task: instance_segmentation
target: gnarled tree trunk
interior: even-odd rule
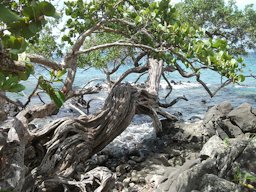
[[[157,101],[156,97],[145,90],[141,90],[134,87],[129,84],[122,84],[115,87],[110,93],[102,110],[97,114],[93,116],[81,116],[78,118],[72,119],[66,118],[55,121],[49,125],[40,130],[34,130],[32,134],[33,138],[31,142],[33,149],[37,155],[34,159],[30,160],[31,168],[30,166],[31,173],[27,176],[23,191],[30,191],[31,186],[36,186],[40,189],[50,190],[57,189],[60,183],[67,185],[68,184],[63,181],[74,180],[70,178],[77,178],[84,185],[90,185],[84,181],[83,182],[82,176],[77,174],[77,168],[92,156],[101,150],[127,128],[136,112],[147,114],[153,117],[154,125],[159,126],[160,122],[157,117],[157,109],[154,108],[157,106]],[[171,117],[173,121],[175,119]]]
[[[159,105],[157,92],[158,94],[162,63],[151,59],[149,62],[150,71],[148,88],[146,90],[136,88],[128,84],[120,84],[114,87],[111,91],[105,102],[103,109],[95,115],[91,116],[83,115],[77,118],[72,119],[68,118],[59,119],[40,129],[31,130],[30,135],[26,140],[26,153],[21,154],[25,159],[25,165],[29,169],[23,186],[23,180],[19,187],[9,188],[18,191],[62,191],[65,189],[71,190],[78,189],[81,191],[107,191],[113,184],[114,178],[109,170],[103,169],[99,172],[91,171],[89,173],[85,162],[93,155],[100,151],[127,128],[136,112],[148,115],[153,118],[153,124],[158,135],[161,131],[162,126],[158,118],[159,114],[171,120],[177,120],[175,117],[163,111]],[[16,117],[26,126],[30,119],[41,116],[44,110],[38,110],[38,113],[31,113],[28,109]],[[101,181],[101,184],[95,184],[95,179]],[[48,109],[54,110],[54,105]],[[7,166],[3,165],[3,168]]]

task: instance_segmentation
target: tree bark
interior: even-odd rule
[[[150,57],[148,63],[149,67],[148,74],[149,72],[148,85],[148,89],[147,87],[148,92],[152,94],[157,96],[160,86],[160,79],[162,74],[163,62],[162,60],[159,61],[155,59],[151,58]]]
[[[8,189],[19,191],[62,191],[67,188],[72,191],[74,187],[78,187],[82,191],[89,189],[92,191],[104,191],[113,185],[113,177],[109,171],[103,169],[102,174],[98,175],[92,170],[89,177],[84,175],[88,170],[85,162],[93,155],[97,153],[101,150],[125,130],[130,123],[135,113],[139,113],[148,115],[152,118],[154,127],[158,135],[162,130],[162,125],[158,118],[159,114],[173,121],[177,121],[177,118],[163,111],[159,106],[158,97],[158,93],[163,62],[149,59],[149,80],[147,90],[135,88],[129,84],[119,84],[114,86],[106,100],[103,108],[100,112],[93,116],[82,115],[76,119],[66,118],[57,120],[46,126],[41,129],[31,130],[28,134],[29,136],[25,138],[19,137],[22,144],[16,147],[20,149],[19,158],[26,160],[15,163],[23,170],[28,169],[25,181],[18,178],[14,178],[20,183],[15,188],[9,187],[6,185]],[[53,104],[49,104],[37,109],[26,109],[17,115],[18,122],[22,122],[22,127],[28,128],[29,122],[35,118],[42,117],[52,113],[57,107]],[[75,74],[76,66],[70,70],[64,87],[68,90],[67,95],[72,88],[72,84]],[[12,156],[2,156],[2,154],[8,154],[10,147],[6,146],[1,152],[1,158],[6,157],[2,167],[8,167],[8,162]],[[101,177],[101,186],[94,186],[92,180]],[[18,171],[19,175],[24,175],[24,171]],[[9,169],[13,174],[16,170]],[[7,174],[1,178],[8,178]]]
[[[43,190],[50,191],[55,190],[61,185],[65,185],[67,180],[74,180],[74,178],[85,185],[90,185],[81,178],[82,177],[77,170],[78,167],[84,167],[84,172],[86,172],[86,165],[80,166],[93,155],[97,153],[101,150],[126,129],[130,123],[135,113],[142,113],[151,116],[155,127],[162,127],[157,115],[159,111],[156,96],[149,93],[145,90],[135,88],[129,84],[120,84],[111,90],[111,91],[105,102],[103,109],[97,114],[93,116],[88,116],[82,115],[78,118],[71,119],[69,118],[65,118],[57,120],[39,130],[32,130],[31,133],[32,138],[28,144],[30,150],[35,152],[36,156],[30,159],[26,165],[29,169],[29,173],[26,178],[22,191],[32,191],[32,186],[36,186],[36,190]],[[169,116],[171,120],[175,120],[173,116]]]
[[[1,122],[7,119],[7,115],[5,111],[5,108],[6,100],[0,96],[0,122]],[[1,91],[0,90],[0,95],[4,95],[5,97],[5,92]]]

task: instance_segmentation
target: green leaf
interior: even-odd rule
[[[136,24],[137,23],[140,23],[142,21],[142,17],[138,15],[137,15],[135,19]]]
[[[28,28],[29,28],[30,31],[34,34],[35,34],[41,30],[42,29],[41,22],[34,22],[30,23]]]
[[[212,45],[213,48],[218,48],[222,50],[224,50],[227,46],[227,42],[226,41],[221,39],[217,39]]]
[[[39,3],[39,7],[43,14],[47,16],[55,16],[55,8],[51,3],[44,1]]]
[[[62,77],[66,72],[66,69],[62,70],[60,70],[58,71],[56,76],[58,79]]]
[[[6,90],[6,91],[10,89],[10,88],[18,83],[18,77],[16,76],[11,75],[8,77],[9,78],[5,80],[2,86],[2,90]]]
[[[60,107],[64,104],[65,100],[65,96],[61,91],[57,91],[56,93],[55,91],[55,94],[57,98],[58,102],[57,100],[58,106],[59,107]]]
[[[20,84],[16,84],[12,86],[7,90],[10,92],[19,92],[24,90],[25,88],[26,87]]]
[[[0,4],[0,20],[7,24],[11,23],[16,22],[22,19],[21,17],[20,17],[15,13],[10,10],[4,6],[5,5]]]
[[[241,75],[238,76],[238,81],[242,82],[245,81],[245,76]]]
[[[23,15],[30,18],[31,19],[35,19],[35,20],[40,16],[42,15],[42,12],[41,12],[39,7],[36,3],[35,6],[29,6],[24,8],[22,14],[23,12]]]
[[[63,104],[65,100],[65,98],[64,94],[60,91],[55,91],[53,87],[50,84],[50,83],[45,80],[44,79],[41,75],[39,78],[39,84],[42,89],[46,91],[46,92],[54,102],[59,109]]]
[[[237,62],[241,63],[245,60],[241,57],[238,57],[237,60]]]

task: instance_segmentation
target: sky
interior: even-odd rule
[[[237,4],[238,7],[241,8],[245,7],[245,5],[250,4],[256,4],[256,0],[236,0]]]

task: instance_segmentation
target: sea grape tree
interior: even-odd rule
[[[151,116],[156,133],[161,135],[162,125],[158,117],[158,114],[172,121],[178,120],[175,116],[167,112],[163,109],[170,106],[174,103],[160,103],[158,98],[159,84],[161,75],[168,81],[165,75],[166,72],[178,71],[180,75],[186,78],[194,77],[206,90],[212,97],[221,88],[229,83],[245,80],[240,70],[243,64],[243,59],[229,54],[228,43],[223,39],[206,36],[205,31],[184,21],[180,20],[179,13],[171,4],[169,0],[164,0],[153,2],[142,0],[117,1],[113,0],[102,0],[86,1],[79,0],[65,2],[66,9],[67,21],[64,31],[68,33],[61,38],[70,45],[70,49],[64,56],[62,65],[44,56],[38,57],[34,55],[30,56],[30,61],[46,66],[53,70],[58,71],[62,74],[67,71],[63,87],[56,92],[44,79],[40,78],[40,85],[51,97],[54,102],[40,106],[31,108],[27,107],[17,115],[16,126],[22,127],[25,133],[20,135],[20,139],[23,143],[23,151],[34,151],[34,155],[29,157],[28,169],[25,179],[14,185],[17,191],[29,191],[38,190],[53,191],[59,189],[78,189],[82,191],[90,190],[106,190],[111,188],[112,176],[103,171],[103,175],[93,172],[88,175],[84,172],[88,171],[85,161],[102,149],[126,129],[135,114],[143,114]],[[28,124],[35,118],[44,117],[53,113],[59,108],[66,99],[74,96],[78,93],[72,88],[78,66],[92,65],[105,68],[112,61],[120,59],[119,64],[113,67],[113,71],[129,57],[134,65],[111,84],[111,90],[105,102],[103,109],[96,114],[90,116],[82,115],[77,118],[69,118],[59,119],[44,127],[32,130],[28,130]],[[213,91],[201,80],[201,71],[205,69],[211,69],[226,77],[226,81],[217,90]],[[132,73],[144,73],[148,72],[148,79],[146,88],[140,88],[127,84],[121,83],[126,76]],[[23,161],[13,158],[14,165],[25,166]],[[92,180],[96,177],[102,181],[99,187]],[[11,159],[7,152],[8,148],[4,148],[5,159]],[[10,11],[6,6],[2,6],[5,10]],[[26,157],[25,153],[19,155]],[[24,170],[20,173],[25,175]]]
[[[225,39],[229,46],[230,52],[236,54],[244,54],[251,49],[255,49],[255,22],[256,12],[253,4],[249,4],[243,8],[238,8],[235,1],[233,0],[226,1],[222,0],[211,1],[203,0],[186,0],[175,5],[180,14],[179,15],[180,20],[187,22],[194,26],[201,27],[205,29],[205,36],[212,38],[218,38]]]

